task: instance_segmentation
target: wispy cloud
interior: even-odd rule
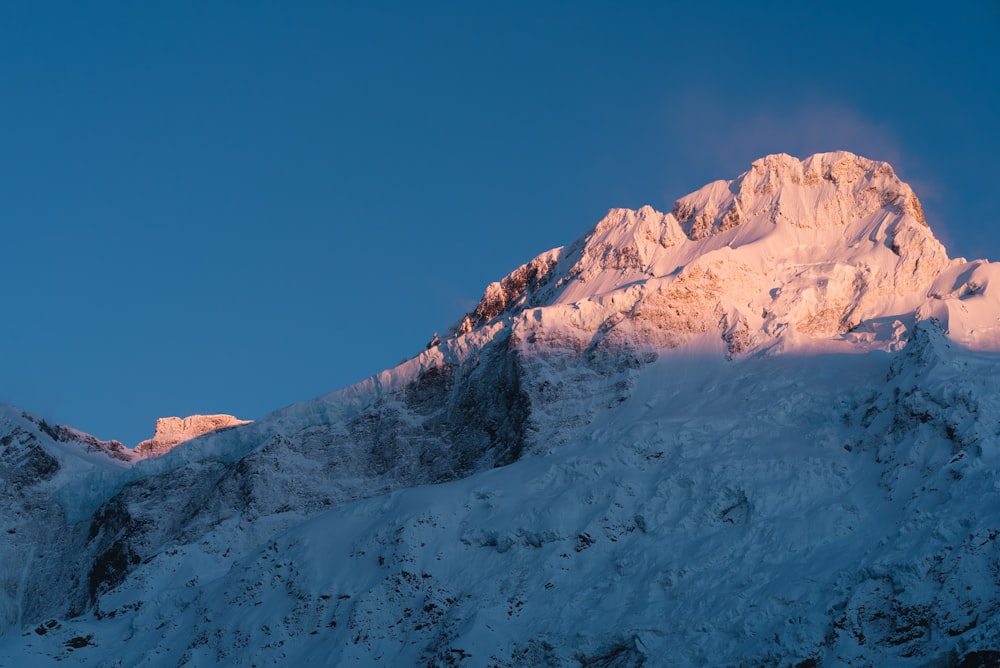
[[[690,89],[673,96],[669,101],[665,117],[668,141],[675,157],[681,161],[690,176],[702,179],[731,178],[746,170],[752,161],[767,154],[782,152],[801,158],[822,151],[845,150],[873,159],[889,162],[918,195],[937,235],[946,245],[950,245],[950,234],[940,219],[940,205],[946,195],[944,186],[932,179],[916,155],[903,149],[904,145],[891,125],[866,115],[851,105],[816,94],[804,94],[798,100],[762,98],[734,104],[732,97],[704,90]]]
[[[690,90],[676,96],[670,100],[666,119],[674,147],[686,161],[706,167],[712,167],[725,173],[746,168],[752,160],[767,154],[781,152],[803,157],[822,151],[846,150],[874,159],[887,161],[903,171],[909,164],[898,139],[889,125],[872,120],[847,105],[813,96],[789,103],[787,99],[776,102],[762,100],[736,104],[710,92]]]

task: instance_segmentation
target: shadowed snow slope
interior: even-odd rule
[[[57,657],[91,665],[603,665],[894,665],[908,660],[945,665],[999,656],[1000,563],[1000,277],[996,264],[950,259],[928,228],[915,195],[886,164],[839,152],[799,159],[768,155],[735,181],[718,181],[676,201],[672,212],[614,210],[578,241],[541,255],[487,288],[480,304],[417,357],[349,388],[277,411],[255,422],[196,438],[157,458],[138,459],[130,451],[6,408],[0,414],[3,521],[0,664],[43,665]]]

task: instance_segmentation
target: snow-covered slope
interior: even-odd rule
[[[677,201],[672,212],[614,210],[584,237],[536,258],[488,287],[480,304],[417,357],[350,388],[281,410],[248,425],[195,439],[155,459],[117,458],[74,445],[75,466],[32,467],[35,460],[69,461],[62,443],[15,410],[4,412],[4,481],[29,479],[2,501],[23,511],[0,557],[6,559],[0,663],[32,666],[58,657],[92,665],[616,665],[891,665],[911,659],[951,666],[998,649],[1000,503],[1000,286],[995,263],[950,260],[927,226],[916,198],[887,165],[841,152],[810,157],[768,156],[734,181],[719,181]]]

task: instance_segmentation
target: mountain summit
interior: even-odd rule
[[[538,307],[555,307],[551,315],[566,313],[567,321],[588,331],[616,330],[616,335],[658,347],[675,347],[705,333],[720,330],[731,354],[745,354],[774,347],[829,348],[838,340],[854,348],[898,346],[917,318],[938,317],[946,327],[959,310],[961,323],[953,335],[970,347],[994,348],[1000,341],[996,293],[957,310],[955,296],[980,295],[997,268],[950,258],[929,229],[917,197],[888,164],[841,152],[818,154],[802,161],[784,154],[764,157],[734,181],[716,181],[676,201],[670,214],[648,208],[612,210],[594,229],[568,246],[544,253],[487,288],[479,305],[448,332],[460,336],[503,316],[512,317]]]
[[[98,665],[707,666],[997,665],[1000,660],[1000,473],[1000,264],[949,258],[929,229],[917,198],[888,165],[839,151],[809,157],[767,156],[733,181],[718,181],[677,200],[671,212],[616,209],[575,242],[540,255],[487,288],[480,304],[414,358],[351,387],[183,442],[154,458],[0,406],[0,665],[37,665],[65,659]],[[191,433],[180,420],[156,431]]]

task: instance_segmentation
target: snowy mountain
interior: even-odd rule
[[[672,212],[615,210],[569,246],[544,253],[487,288],[480,303],[415,358],[356,385],[146,456],[5,407],[0,412],[0,536],[0,665],[31,666],[62,659],[93,666],[263,665],[666,666],[1000,665],[1000,474],[1000,264],[949,258],[926,224],[918,200],[888,165],[841,152],[809,157],[767,156],[734,181],[718,181],[676,201]]]

